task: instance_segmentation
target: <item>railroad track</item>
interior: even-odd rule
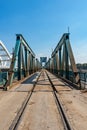
[[[53,83],[50,77],[47,72],[48,71],[45,71],[50,83],[53,90],[53,93],[57,107],[61,116],[61,117],[64,127],[65,130],[73,130],[73,129],[70,123],[65,111],[62,105],[58,95],[58,90],[57,92],[56,88]]]
[[[34,83],[32,88],[30,92],[28,92],[28,94],[21,107],[18,112],[18,114],[17,114],[9,128],[9,130],[16,130],[16,126],[17,127],[21,117],[22,116],[25,109],[31,97],[37,83],[42,72],[40,72],[35,82]]]
[[[40,77],[41,75],[45,81],[45,74],[48,79],[50,83],[50,87],[51,87],[54,98],[58,109],[58,111],[60,114],[63,126],[64,130],[73,130],[70,123],[68,118],[62,105],[58,95],[58,91],[57,91],[55,86],[54,86],[52,81],[47,71],[43,71],[43,69],[38,76],[35,82],[31,91],[32,92],[29,92],[27,96],[20,109],[18,113],[14,119],[12,123],[9,128],[9,130],[16,130],[19,124],[21,118],[23,114],[25,109],[26,109],[27,104],[28,104],[33,93],[38,81]]]

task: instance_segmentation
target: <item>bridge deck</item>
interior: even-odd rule
[[[45,73],[46,72],[43,72],[40,77],[36,85],[32,95],[26,108],[17,127],[18,130],[49,130],[47,129],[54,130],[64,130],[64,128],[62,124],[61,118],[54,99],[53,92],[52,94],[53,91],[50,85],[50,83]],[[55,76],[48,72],[48,74],[51,78],[51,80],[56,88],[58,92],[57,94],[60,98],[63,106],[64,106],[65,111],[69,119],[70,123],[74,130],[78,130],[76,129],[83,130],[87,130],[87,94],[85,93],[81,93],[81,91],[79,90],[71,89],[69,85],[61,80],[61,79],[56,78]],[[12,88],[8,91],[0,91],[0,130],[8,130],[19,111],[28,94],[29,94],[32,89],[33,85],[34,84],[39,73],[39,72],[33,76],[20,84]]]

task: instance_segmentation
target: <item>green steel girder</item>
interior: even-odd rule
[[[5,91],[9,85],[10,87],[15,77],[17,80],[20,80],[24,77],[28,76],[30,74],[35,72],[35,68],[37,67],[37,71],[40,67],[41,69],[41,66],[39,62],[38,60],[36,61],[35,60],[35,55],[34,53],[24,38],[21,34],[16,34],[16,43],[15,48],[14,50],[12,59],[10,67],[8,74],[8,80],[5,85],[4,88]],[[37,65],[38,66],[34,66],[37,64],[34,63],[37,62],[38,62]]]
[[[64,33],[62,37],[58,43],[56,47],[53,52],[52,51],[50,62],[49,59],[45,66],[45,68],[53,72],[54,74],[56,70],[57,71],[56,73],[61,76],[69,80],[70,80],[70,76],[69,78],[70,75],[69,74],[71,70],[73,74],[73,79],[74,83],[76,83],[80,88],[81,82],[80,84],[80,79],[78,71],[76,66],[75,61],[72,50],[70,43],[69,37],[69,33]],[[51,69],[49,66],[49,61],[51,64]]]
[[[32,55],[34,58],[35,56],[35,54],[26,41],[22,35],[23,34],[16,34],[16,37],[20,39],[22,43],[26,48]]]
[[[57,53],[60,48],[61,50],[61,46],[65,43],[63,42],[67,39],[69,39],[69,33],[64,33],[62,37],[56,47],[52,53],[51,57],[52,57]]]

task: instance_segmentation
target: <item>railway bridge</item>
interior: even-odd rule
[[[23,34],[17,34],[16,37],[16,42],[15,47],[12,54],[9,53],[7,49],[4,45],[0,40],[0,130],[56,130],[87,130],[87,95],[84,93],[87,91],[86,89],[82,90],[84,87],[82,83],[85,82],[84,77],[84,73],[80,73],[76,65],[73,53],[71,46],[69,37],[69,33],[64,33],[53,51],[49,59],[45,59],[45,62],[44,66],[43,67],[42,63],[44,60],[41,59],[42,62],[38,59],[33,51],[30,47],[28,43],[22,35]]]
[[[4,50],[6,54],[2,55],[2,54],[0,55],[1,59],[1,64],[2,66],[0,68],[2,73],[7,67],[8,68],[7,71],[4,71],[5,74],[1,74],[6,76],[2,76],[5,77],[3,87],[4,91],[5,90],[11,86],[13,82],[18,81],[24,78],[37,71],[42,69],[43,68],[42,65],[39,60],[35,57],[35,53],[33,51],[30,47],[29,45],[21,34],[17,34],[16,37],[16,42],[14,51],[12,55],[12,57],[9,53],[6,48],[3,44],[1,44],[2,50],[0,50],[0,53],[3,49]],[[69,33],[64,33],[54,50],[51,55],[51,56],[45,64],[44,67],[46,69],[57,76],[67,81],[70,81],[74,86],[76,85],[79,90],[81,87],[80,76],[78,71],[76,65],[72,49],[70,43],[69,37]],[[8,58],[3,60],[3,58],[2,57],[6,58],[4,57],[8,56],[6,57]],[[6,68],[6,63],[8,65]],[[3,62],[5,62],[4,64],[3,66]],[[7,63],[8,62],[10,63]]]

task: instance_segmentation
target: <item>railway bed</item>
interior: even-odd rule
[[[29,78],[25,81],[15,87],[11,88],[10,90],[6,92],[0,91],[0,99],[1,97],[0,104],[0,116],[1,114],[0,121],[0,130],[49,130],[78,130],[76,129],[82,130],[86,130],[87,126],[87,111],[86,113],[87,105],[86,100],[87,96],[85,93],[81,93],[81,91],[73,89],[66,83],[59,79],[49,72],[45,70],[40,71],[42,72],[38,72],[30,78]],[[84,104],[84,107],[79,105]],[[60,105],[58,105],[59,103],[60,101]],[[63,110],[59,110],[62,109],[63,107]],[[83,124],[82,122],[83,119]]]

